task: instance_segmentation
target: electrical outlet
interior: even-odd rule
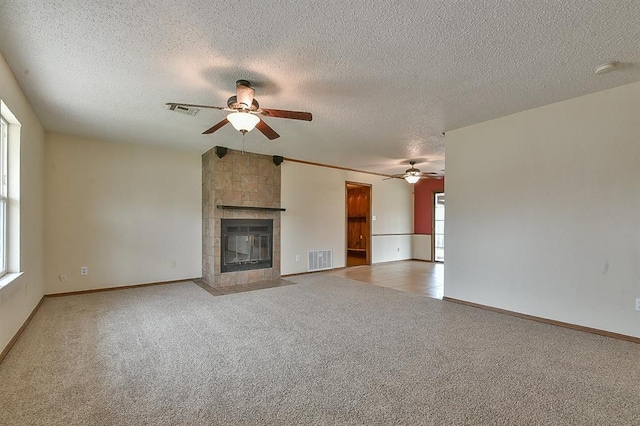
[[[81,266],[81,275],[88,275],[88,268],[87,266],[83,266],[82,268]]]
[[[398,246],[397,251],[400,252],[400,248]]]
[[[172,268],[176,268],[177,264],[176,260],[172,260],[171,262],[171,266]]]
[[[640,311],[640,298],[636,298],[636,303],[635,307],[636,311]]]
[[[59,276],[59,280],[63,283],[67,282],[68,280],[68,278],[66,274],[60,274]]]
[[[295,257],[295,261],[298,262],[302,259],[301,258],[300,255],[296,255]]]

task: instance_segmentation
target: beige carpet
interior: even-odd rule
[[[0,425],[145,425],[278,424],[459,424],[640,425],[640,345],[533,322],[326,275],[314,275],[294,278],[302,284],[215,297],[191,283],[169,285],[47,299],[0,367]]]

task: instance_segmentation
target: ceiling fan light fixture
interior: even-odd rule
[[[260,118],[248,112],[236,112],[230,113],[227,117],[227,119],[232,125],[235,129],[243,133],[253,130],[260,120]]]
[[[419,171],[417,174],[413,173],[410,173],[404,176],[404,179],[410,184],[415,184],[420,178]]]
[[[594,72],[596,75],[600,75],[608,73],[615,70],[618,66],[618,62],[612,61],[614,62],[610,62],[606,63],[600,65],[595,68]]]

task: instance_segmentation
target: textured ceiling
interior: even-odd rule
[[[280,1],[260,2],[239,0],[226,2],[158,0],[136,1],[65,0],[49,1],[0,0],[0,49],[47,130],[115,140],[129,141],[203,152],[216,144],[241,150],[244,138],[229,125],[211,136],[200,133],[224,117],[222,111],[202,110],[194,117],[165,110],[165,101],[225,105],[237,79],[248,79],[257,86],[256,98],[263,107],[309,111],[315,115],[312,123],[270,118],[265,119],[282,137],[270,142],[257,131],[246,134],[246,150],[384,173],[402,173],[409,159],[417,159],[421,171],[438,171],[444,167],[444,140],[442,132],[531,108],[640,80],[640,2],[630,0],[442,1]],[[620,71],[595,77],[594,66],[612,60],[623,62]]]

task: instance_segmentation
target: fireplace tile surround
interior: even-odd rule
[[[218,159],[214,147],[202,155],[202,197],[203,239],[202,280],[212,287],[219,287],[243,284],[280,278],[280,211],[232,209],[221,209],[216,207],[222,205],[255,207],[280,208],[280,189],[281,179],[280,168],[274,164],[271,156],[228,149],[226,155]],[[238,219],[273,219],[273,251],[272,256],[273,266],[269,268],[221,273],[220,257],[221,243],[221,218]]]

